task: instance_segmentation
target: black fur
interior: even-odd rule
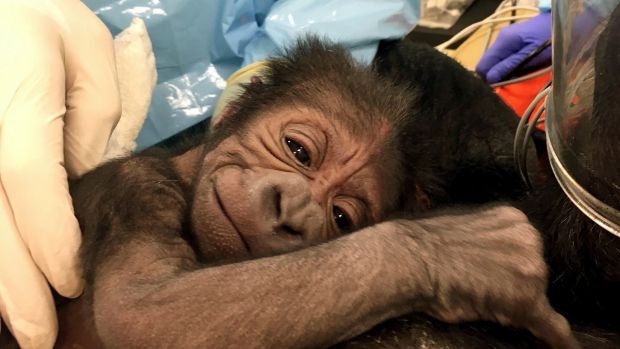
[[[576,333],[586,348],[620,348],[620,240],[590,220],[565,196],[548,167],[539,168],[541,183],[528,193],[513,168],[512,142],[517,120],[513,112],[499,100],[485,83],[476,78],[451,59],[436,52],[432,47],[405,41],[383,43],[375,63],[378,71],[416,89],[418,101],[411,113],[413,125],[405,129],[416,134],[403,146],[407,150],[415,150],[406,158],[414,160],[411,172],[426,168],[424,179],[432,202],[438,206],[460,202],[486,202],[501,198],[510,199],[523,210],[543,234],[546,258],[551,270],[550,295],[553,305],[576,325]],[[378,327],[372,333],[357,340],[354,347],[375,348],[400,348],[434,344],[451,348],[476,347],[510,348],[515,347],[541,347],[529,335],[505,332],[482,324],[454,326],[434,323],[428,319],[412,316]],[[609,163],[609,155],[614,153],[617,146],[618,120],[611,115],[619,115],[618,98],[610,98],[620,91],[617,77],[620,72],[617,63],[620,53],[616,45],[618,34],[613,37],[613,24],[620,25],[620,16],[616,16],[602,36],[597,47],[597,71],[615,78],[597,79],[597,93],[594,97],[594,119],[584,129],[590,151],[586,160],[604,178],[613,181],[617,178],[617,162]],[[582,179],[601,198],[618,207],[618,196],[608,183],[599,183],[597,178]]]
[[[400,127],[402,134],[400,147],[406,154],[406,173],[420,174],[411,180],[425,191],[434,207],[459,203],[476,203],[521,198],[525,188],[513,167],[512,146],[511,142],[518,120],[512,111],[494,95],[488,85],[473,76],[455,61],[439,53],[429,46],[405,41],[383,43],[374,65],[380,74],[391,78],[415,92],[416,103],[412,105],[406,124]]]

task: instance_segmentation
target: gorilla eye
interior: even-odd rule
[[[347,232],[351,230],[352,225],[351,221],[347,215],[343,210],[336,206],[334,206],[332,210],[333,217],[334,221],[342,233],[343,232]]]
[[[297,160],[304,166],[310,166],[310,157],[306,149],[301,144],[294,140],[290,138],[286,137],[285,141],[288,147]]]

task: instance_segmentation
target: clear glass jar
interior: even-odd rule
[[[620,135],[620,8],[616,8],[620,0],[576,1],[553,1],[553,77],[552,98],[548,100],[546,124],[549,156],[554,173],[569,198],[590,218],[610,232],[620,237]]]

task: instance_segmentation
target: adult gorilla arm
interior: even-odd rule
[[[74,189],[73,195],[77,214],[85,234],[84,257],[88,287],[86,295],[92,304],[95,327],[105,347],[268,347],[291,348],[324,347],[352,337],[389,318],[413,311],[423,311],[448,321],[486,319],[528,328],[555,347],[575,346],[566,321],[548,306],[545,295],[546,271],[537,234],[521,213],[511,208],[499,207],[457,212],[444,212],[443,216],[412,221],[386,222],[324,244],[282,255],[221,265],[202,265],[197,259],[195,251],[182,235],[187,209],[186,188],[169,161],[147,157],[138,157],[127,160],[109,163],[85,176]]]

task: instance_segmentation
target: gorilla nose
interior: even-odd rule
[[[312,198],[310,188],[305,178],[297,174],[287,173],[275,173],[262,176],[252,184],[250,188],[251,200],[255,201],[253,206],[262,208],[262,216],[259,223],[263,231],[268,231],[272,233],[271,239],[264,236],[259,237],[257,244],[266,245],[267,249],[278,249],[275,245],[288,245],[284,249],[290,248],[292,244],[299,244],[303,242],[317,241],[321,236],[325,219],[323,210]]]

